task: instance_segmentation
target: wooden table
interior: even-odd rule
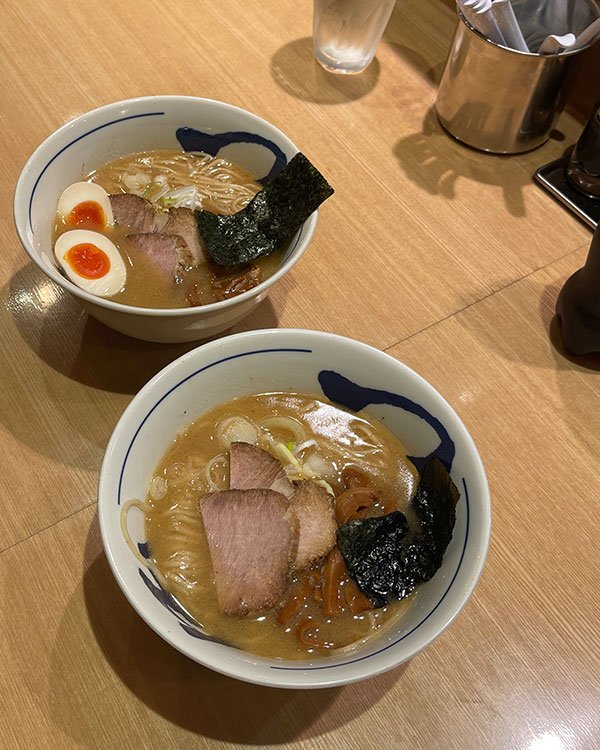
[[[532,183],[532,173],[576,140],[582,124],[564,114],[551,141],[531,154],[504,158],[477,153],[454,142],[437,125],[432,106],[456,20],[453,10],[435,0],[400,0],[373,65],[358,78],[327,76],[312,60],[310,2],[181,0],[177,3],[55,0],[5,0],[0,29],[2,63],[0,181],[3,194],[0,329],[0,457],[3,490],[0,517],[0,747],[4,749],[269,747],[565,750],[600,747],[599,618],[600,384],[597,367],[584,367],[561,351],[553,321],[554,300],[565,279],[583,263],[592,233]],[[258,113],[282,128],[329,178],[337,193],[322,209],[316,235],[306,256],[238,330],[271,326],[316,328],[341,333],[380,347],[422,373],[458,411],[478,445],[488,472],[494,507],[493,539],[483,576],[464,613],[437,642],[405,666],[365,683],[336,689],[300,692],[253,687],[210,672],[171,649],[138,618],[118,589],[103,554],[96,515],[96,485],[104,448],[118,418],[142,383],[189,347],[146,344],[116,334],[91,318],[29,262],[12,228],[11,196],[21,168],[36,145],[66,120],[98,105],[133,96],[174,92],[226,100]]]

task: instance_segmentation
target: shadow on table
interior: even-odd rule
[[[575,355],[565,349],[562,337],[560,320],[553,313],[558,296],[566,279],[554,282],[545,286],[540,302],[540,313],[553,348],[553,354],[556,364],[559,369],[600,371],[600,352],[586,355]]]
[[[288,690],[255,686],[226,677],[200,666],[167,644],[138,617],[119,589],[100,546],[98,523],[96,517],[90,528],[85,551],[83,593],[76,591],[65,611],[57,638],[51,677],[51,711],[53,721],[85,747],[110,748],[124,746],[123,725],[131,726],[130,739],[144,737],[156,730],[158,724],[139,706],[144,705],[156,714],[187,731],[225,742],[263,746],[322,735],[356,719],[378,701],[402,675],[405,667],[370,680],[366,692],[363,685],[317,690]],[[90,665],[90,654],[97,650],[91,644],[89,627],[81,621],[86,616],[105,662],[100,658]],[[136,718],[146,724],[142,733],[135,723]],[[103,722],[101,736],[97,732],[97,722]],[[82,613],[82,597],[87,611]],[[123,689],[133,692],[134,700]]]
[[[0,393],[0,423],[20,441],[42,455],[69,466],[97,470],[112,429],[128,402],[127,396],[134,394],[154,375],[173,360],[202,343],[158,344],[140,341],[120,334],[87,315],[72,296],[49,280],[31,263],[17,272],[0,291],[0,327],[3,332],[3,381]],[[270,300],[266,299],[245,319],[227,333],[278,326],[277,314]],[[292,281],[282,279],[279,283],[279,299],[282,304]],[[50,433],[40,428],[43,424],[51,425]],[[96,390],[91,397],[90,388]]]
[[[495,301],[494,310],[482,313],[475,317],[464,311],[459,312],[461,327],[475,336],[490,351],[508,361],[534,368],[548,369],[546,335],[549,341],[557,373],[586,369],[600,371],[600,354],[583,356],[572,355],[565,349],[560,332],[560,324],[555,314],[556,301],[563,284],[575,269],[544,285],[542,276],[544,268],[516,281],[507,280],[493,293]],[[537,306],[538,314],[537,320],[533,319],[531,306]],[[584,246],[568,254],[580,253]],[[477,304],[484,305],[483,299]],[[530,330],[529,322],[534,324]]]
[[[165,366],[186,352],[200,345],[202,341],[177,344],[154,343],[138,340],[117,332],[87,314],[73,297],[45,277],[32,263],[19,271],[11,280],[7,303],[23,340],[36,355],[54,370],[81,384],[113,393],[134,394],[152,377]],[[278,326],[278,319],[268,297],[243,321],[228,332]]]
[[[321,104],[338,104],[359,99],[371,91],[377,83],[381,70],[377,55],[365,71],[356,75],[347,75],[328,73],[316,61],[313,54],[312,37],[304,37],[287,44],[279,49],[274,55],[271,62],[272,75],[277,84],[288,93],[300,99]],[[414,69],[421,71],[427,79],[437,84],[441,77],[448,48],[454,32],[455,23],[449,21],[445,30],[448,37],[447,45],[434,48],[430,43],[428,30],[414,21],[402,3],[397,3],[387,25],[381,44],[385,44]],[[400,79],[392,91],[396,105],[406,94],[406,88]],[[430,52],[429,59],[416,51],[416,47]]]
[[[510,214],[517,217],[526,216],[523,188],[531,184],[533,169],[529,172],[526,163],[514,161],[519,157],[527,159],[527,155],[496,155],[478,151],[456,141],[446,133],[437,118],[434,108],[430,107],[424,116],[421,132],[411,134],[398,141],[394,148],[394,154],[407,177],[415,184],[430,194],[452,199],[456,196],[456,185],[461,178],[501,189],[504,203]],[[562,137],[556,130],[552,136],[556,141]],[[543,163],[544,156],[540,156],[538,162]]]
[[[441,79],[447,54],[454,34],[455,22],[449,22],[445,28],[436,28],[436,44],[431,44],[431,28],[426,25],[416,23],[412,15],[406,11],[402,3],[397,3],[391,16],[383,36],[383,40],[393,52],[412,68],[422,73],[426,79],[437,85]],[[397,91],[401,94],[403,87],[399,80]],[[416,47],[420,49],[418,53]]]
[[[405,44],[392,41],[386,32],[383,39],[387,39],[389,48],[406,63],[416,70],[420,71],[425,79],[437,86],[441,79],[444,68],[444,61],[439,61],[436,59],[427,59],[414,49]],[[402,81],[398,81],[397,85],[393,91],[401,96],[406,87],[402,86]]]
[[[292,41],[276,51],[271,60],[271,72],[274,80],[285,92],[299,99],[320,104],[338,104],[355,100],[364,96],[376,85],[379,74],[379,64],[376,58],[363,73],[356,75],[347,75],[328,73],[316,61],[313,54],[312,38],[306,37]]]
[[[555,313],[556,300],[563,285],[570,273],[563,278],[554,280],[543,287],[539,300],[540,322],[548,336],[555,369],[555,379],[562,405],[561,418],[573,436],[580,450],[588,453],[591,466],[597,463],[597,443],[594,425],[598,423],[598,415],[594,412],[590,413],[592,399],[584,397],[585,391],[582,379],[572,376],[578,372],[585,372],[588,379],[590,375],[595,376],[600,372],[600,354],[576,356],[566,350],[563,343],[559,321]],[[594,384],[587,380],[592,398]]]
[[[469,326],[467,316],[462,316],[461,321],[491,350],[509,361],[524,364],[530,367],[548,369],[548,363],[541,355],[541,350],[535,346],[537,337],[536,333],[531,337],[527,336],[527,321],[530,316],[526,309],[521,310],[515,302],[507,304],[498,318],[498,325],[496,329],[493,319],[488,319],[488,325],[484,330],[478,321],[477,326]],[[526,289],[525,295],[520,294],[515,299],[527,304],[527,300],[538,300],[539,320],[539,333],[545,333],[551,345],[551,351],[557,372],[584,370],[600,371],[600,354],[577,356],[572,354],[565,349],[562,339],[560,325],[555,313],[556,300],[563,285],[570,274],[566,272],[565,276],[543,285],[530,276],[515,282],[518,286]],[[510,325],[514,334],[518,331],[522,332],[521,338],[506,332]],[[501,290],[500,294],[511,294]],[[515,285],[509,283],[507,287]]]
[[[456,319],[463,333],[475,337],[493,359],[500,358],[516,365],[526,379],[528,370],[541,370],[536,377],[546,389],[540,395],[539,404],[534,400],[532,407],[544,412],[546,391],[560,401],[560,422],[570,431],[580,449],[589,453],[590,462],[597,462],[597,443],[594,425],[598,423],[598,415],[592,409],[594,383],[589,378],[600,372],[600,354],[577,358],[565,351],[555,313],[556,299],[566,279],[576,268],[572,268],[561,277],[548,282],[548,271],[542,270],[508,285],[493,296],[493,304],[481,301],[470,310],[459,314]],[[506,381],[505,387],[513,392],[516,419],[522,390],[520,376]],[[586,374],[586,382],[576,376],[578,372]],[[548,441],[554,437],[549,433]]]

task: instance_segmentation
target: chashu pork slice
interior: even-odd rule
[[[311,480],[302,480],[294,483],[295,490],[290,500],[290,506],[297,515],[299,523],[299,533],[298,548],[294,567],[299,570],[303,569],[330,552],[336,542],[337,524],[335,519],[334,504],[333,498],[324,487]]]
[[[187,265],[192,267],[206,261],[206,254],[203,247],[194,213],[191,209],[182,207],[178,208],[171,208],[167,213],[156,209],[151,202],[140,196],[132,194],[115,194],[109,196],[111,206],[116,223],[128,227],[135,234],[145,235],[152,234],[175,237],[180,245],[185,247]]]
[[[182,281],[182,274],[193,267],[194,261],[186,243],[179,236],[153,233],[142,233],[138,234],[129,234],[125,237],[141,251],[146,255],[156,270],[168,280],[173,280],[178,283]]]
[[[248,443],[235,441],[230,444],[230,489],[272,489],[290,498],[295,491],[294,486],[288,480],[284,469],[281,463],[267,451]]]
[[[298,534],[298,521],[285,498],[275,491],[263,489],[247,490],[228,490],[204,496],[199,503],[209,548],[220,611],[229,616],[245,616],[248,612],[272,608],[280,604],[288,588],[290,568],[297,554]]]
[[[297,569],[301,569],[327,554],[335,544],[337,527],[335,517],[333,499],[324,487],[311,480],[303,480],[292,483],[288,480],[282,464],[268,452],[251,444],[240,442],[232,442],[230,449],[230,489],[270,488],[286,496],[299,521],[299,535],[298,552],[293,566]]]
[[[170,218],[166,214],[156,210],[151,202],[137,195],[125,193],[109,195],[109,199],[115,222],[120,225],[128,227],[132,232],[143,233],[162,233]]]
[[[194,212],[190,209],[183,207],[171,208],[168,213],[168,221],[162,233],[179,236],[186,244],[193,260],[193,265],[197,265],[202,262],[206,263],[206,253],[203,248],[201,241],[198,227]]]

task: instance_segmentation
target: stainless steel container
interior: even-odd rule
[[[546,141],[564,102],[564,81],[570,65],[574,58],[588,47],[553,55],[544,55],[515,51],[489,41],[476,31],[459,12],[459,22],[439,88],[435,109],[440,122],[449,133],[462,142],[483,151],[508,154],[532,150]],[[598,16],[598,7],[593,0],[555,0],[563,5],[570,5],[569,24],[574,33],[578,33]],[[537,34],[541,39],[545,36],[543,27],[538,26],[527,28],[536,17],[535,8],[542,5],[541,0],[523,0],[514,4],[517,19],[523,13],[522,27],[527,38]]]

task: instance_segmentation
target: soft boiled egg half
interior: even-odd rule
[[[89,230],[75,229],[63,233],[57,238],[54,248],[55,257],[69,279],[78,286],[89,293],[103,297],[111,296],[121,291],[124,287],[126,279],[126,269],[125,264],[116,246],[106,236]]]
[[[77,228],[103,231],[114,224],[114,220],[108,193],[98,184],[87,182],[77,182],[66,188],[59,198],[57,209],[58,216],[66,226],[73,229]]]

